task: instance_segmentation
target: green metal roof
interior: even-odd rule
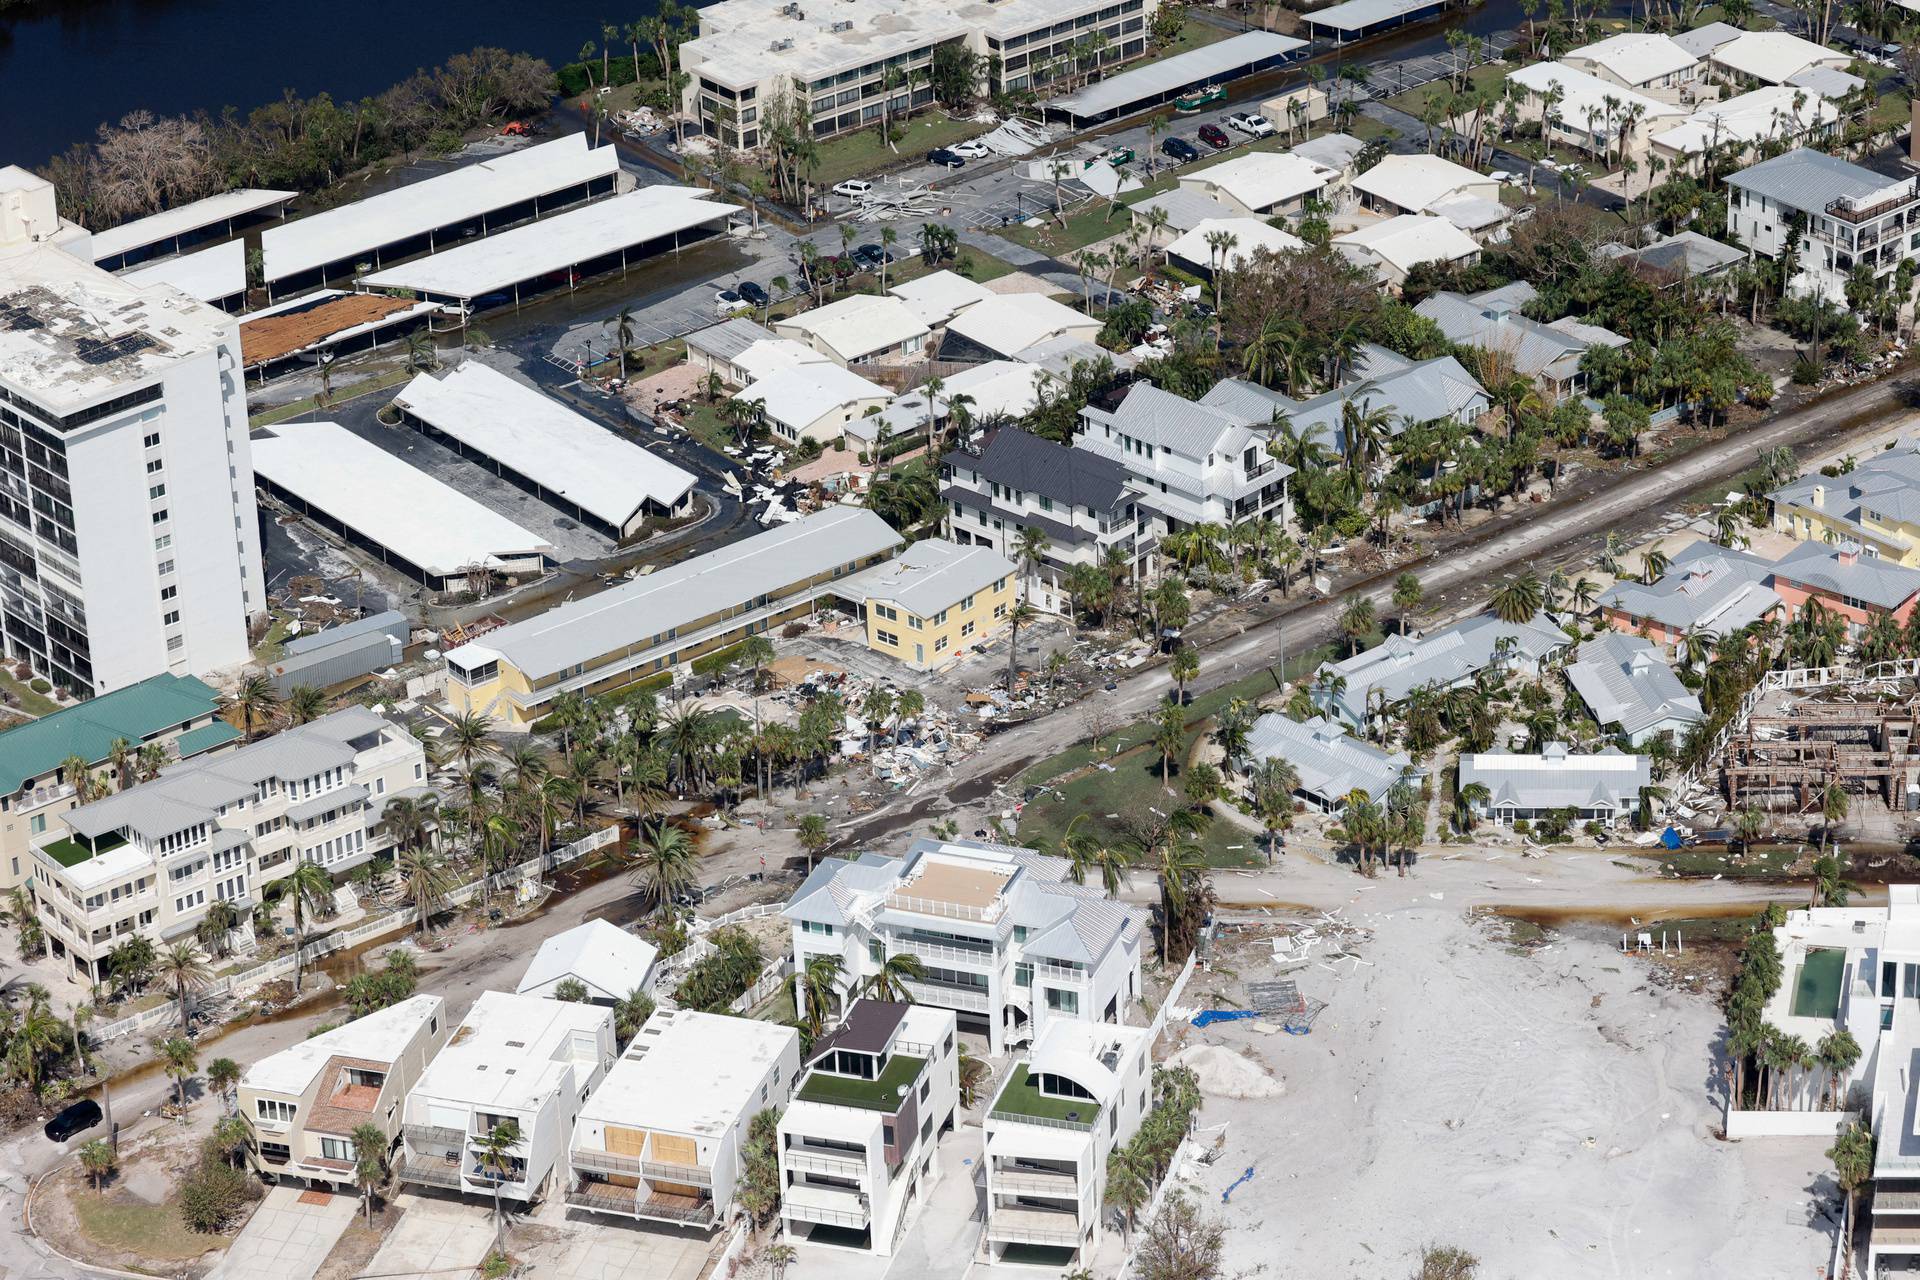
[[[13,793],[29,780],[54,770],[68,756],[78,756],[94,767],[106,761],[116,738],[137,744],[154,735],[215,712],[220,702],[217,693],[200,679],[163,674],[52,714],[0,734],[0,794]],[[194,749],[203,750],[218,743],[209,741]]]
[[[243,736],[242,731],[223,720],[217,719],[211,723],[181,734],[175,742],[179,756],[184,759],[239,739]]]

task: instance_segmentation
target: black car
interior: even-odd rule
[[[963,167],[966,162],[964,158],[948,148],[937,148],[927,153],[926,159],[928,163],[952,169]]]
[[[767,292],[763,287],[756,283],[749,281],[738,285],[735,291],[742,299],[758,307],[763,307],[769,304],[770,298]]]
[[[1184,163],[1196,160],[1202,155],[1196,146],[1185,139],[1178,137],[1169,137],[1161,143],[1160,150],[1167,156],[1178,162]]]
[[[104,1114],[98,1103],[90,1099],[83,1099],[65,1108],[48,1121],[44,1128],[45,1136],[54,1143],[60,1144],[100,1123]]]
[[[870,243],[858,246],[851,251],[851,258],[862,267],[869,269],[876,269],[886,260],[880,245]]]

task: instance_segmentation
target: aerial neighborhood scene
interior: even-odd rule
[[[227,1280],[1493,1280],[1889,1276],[1920,1270],[1920,0],[646,0],[300,12],[233,1],[0,0],[0,1210],[0,1278]]]

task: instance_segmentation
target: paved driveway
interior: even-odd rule
[[[307,1193],[290,1186],[270,1187],[263,1202],[209,1276],[209,1280],[253,1280],[266,1276],[277,1280],[311,1280],[359,1208],[357,1197],[347,1194]],[[325,1203],[303,1203],[303,1194],[314,1201],[325,1195]]]
[[[396,1202],[405,1212],[364,1272],[388,1280],[445,1280],[450,1276],[461,1276],[483,1261],[495,1237],[491,1205],[467,1204],[429,1199],[405,1193]]]
[[[704,1236],[641,1224],[613,1226],[577,1218],[566,1223],[567,1238],[530,1245],[519,1245],[516,1250],[522,1260],[534,1264],[536,1274],[544,1280],[699,1280],[714,1244]]]

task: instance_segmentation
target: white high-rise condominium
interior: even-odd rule
[[[92,266],[87,232],[58,218],[53,186],[21,168],[0,166],[0,622],[5,654],[80,695],[104,693],[160,673],[207,674],[238,665],[248,657],[248,620],[265,605],[237,321],[164,285],[143,288]]]

